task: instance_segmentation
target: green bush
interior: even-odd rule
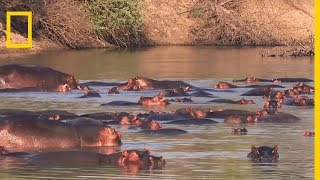
[[[141,12],[143,5],[141,0],[82,0],[89,13],[92,20],[95,25],[96,31],[99,36],[105,40],[113,44],[124,47],[141,46],[139,45],[144,44],[145,39],[141,30],[143,22]]]

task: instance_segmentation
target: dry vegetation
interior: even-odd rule
[[[33,11],[33,27],[35,40],[40,39],[47,39],[63,46],[71,48],[80,48],[100,46],[109,46],[108,42],[117,46],[134,47],[153,44],[168,45],[197,45],[201,44],[216,45],[274,45],[297,46],[306,51],[313,48],[313,27],[314,19],[313,10],[314,4],[313,0],[206,0],[129,0],[45,0],[2,0],[0,4],[0,21],[5,27],[5,11],[10,10]],[[26,20],[17,18],[12,23],[13,28],[22,35],[26,35]],[[3,41],[4,33],[0,27],[0,41]]]
[[[97,43],[96,36],[94,32],[94,28],[91,24],[88,18],[83,11],[79,5],[73,0],[62,0],[64,1],[56,0],[3,0],[0,6],[0,10],[4,12],[9,10],[20,11],[33,11],[33,26],[34,34],[33,32],[35,38],[40,37],[45,39],[49,39],[54,42],[71,48],[78,48],[91,47]],[[12,22],[12,25],[16,30],[25,29],[27,22],[21,18]],[[0,17],[4,23],[4,17]],[[21,34],[25,34],[25,32],[20,32]]]
[[[187,44],[230,45],[290,45],[308,44],[313,37],[313,14],[314,4],[312,0],[298,1],[300,0],[171,0],[173,1],[163,0],[156,1],[146,0],[147,6],[144,12],[144,24],[148,37],[152,39],[156,44],[174,44],[183,45]]]
[[[278,1],[256,0],[199,0],[190,12],[192,14],[200,9],[202,13],[200,16],[201,20],[200,24],[192,30],[196,37],[198,43],[204,43],[226,45],[297,45],[297,43],[306,43],[313,36],[313,32],[307,32],[309,31],[313,31],[313,24],[304,24],[306,23],[298,24],[301,22],[313,22],[313,18],[309,11],[311,10],[303,7],[299,1],[289,0]],[[299,34],[302,28],[305,30],[303,37]]]

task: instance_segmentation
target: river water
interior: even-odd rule
[[[123,145],[115,149],[109,148],[96,148],[90,149],[105,153],[126,149],[141,149],[146,148],[156,155],[163,156],[167,163],[164,169],[160,170],[128,171],[122,169],[110,167],[88,167],[70,168],[36,167],[26,164],[18,158],[0,158],[0,179],[7,179],[145,179],[306,179],[313,179],[314,167],[314,137],[303,137],[304,130],[314,131],[314,108],[284,106],[282,110],[302,118],[300,122],[286,124],[276,123],[264,123],[247,125],[248,135],[231,135],[231,126],[221,123],[210,125],[164,125],[164,127],[180,128],[189,132],[188,134],[173,136],[147,135],[136,133],[137,129],[128,129],[127,127],[113,126],[123,134]],[[93,80],[112,82],[123,82],[132,77],[138,76],[144,76],[156,79],[176,79],[183,80],[193,85],[204,88],[210,88],[219,81],[230,81],[251,76],[266,78],[289,77],[303,77],[313,79],[313,59],[288,57],[274,58],[263,58],[257,53],[267,49],[253,48],[200,47],[156,47],[133,50],[93,50],[52,52],[45,54],[14,59],[0,59],[0,65],[11,63],[28,64],[48,66],[73,75],[82,82]],[[159,91],[127,92],[122,92],[116,95],[107,93],[108,87],[93,87],[100,90],[101,98],[78,99],[83,93],[77,90],[66,93],[46,93],[42,92],[10,93],[0,93],[0,108],[23,109],[36,111],[43,110],[58,109],[80,114],[109,111],[126,111],[135,113],[147,112],[151,110],[140,106],[124,107],[116,107],[100,106],[100,104],[116,100],[123,100],[137,102],[140,96],[154,96]],[[171,111],[183,107],[195,107],[204,109],[215,108],[223,108],[242,109],[254,111],[263,108],[263,99],[259,97],[247,97],[255,101],[256,105],[240,105],[210,104],[206,102],[213,98],[194,98],[195,103],[189,104],[174,103],[164,108],[152,108],[152,110]],[[280,157],[279,162],[267,166],[253,163],[246,158],[252,145],[258,146],[265,145],[271,146],[278,145]],[[240,88],[231,93],[225,93],[209,92],[219,97],[238,100],[240,94],[251,89]],[[291,88],[295,83],[285,83],[286,87]],[[222,118],[216,120],[222,122]]]

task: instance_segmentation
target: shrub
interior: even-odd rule
[[[113,44],[124,47],[140,46],[140,45],[145,43],[146,40],[143,34],[142,30],[142,26],[143,22],[141,12],[143,5],[141,0],[82,0],[88,11],[91,15],[90,16],[93,21],[94,22],[97,34],[105,40]]]
[[[9,11],[9,10],[18,11],[33,11],[33,29],[35,37],[40,36],[51,40],[59,44],[72,48],[82,48],[90,46],[97,42],[95,37],[94,28],[91,24],[85,13],[81,7],[76,1],[72,0],[3,0],[3,3],[0,4],[0,10]],[[27,22],[22,19],[24,18],[20,18],[13,22],[12,23],[12,27],[16,26],[17,28],[26,26]],[[25,32],[21,32],[19,33],[25,34]]]

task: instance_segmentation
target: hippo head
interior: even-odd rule
[[[267,116],[268,114],[267,110],[263,109],[264,110],[257,111],[256,114],[258,117]]]
[[[257,147],[253,146],[251,147],[251,151],[247,156],[247,157],[252,159],[253,162],[266,163],[278,162],[277,161],[279,157],[278,148],[278,146],[274,146],[273,148],[267,146],[263,146]]]
[[[64,84],[62,85],[58,85],[58,92],[67,92],[72,90],[72,89],[68,84]]]
[[[156,96],[152,97],[141,97],[139,101],[138,102],[142,105],[147,106],[151,106],[156,105],[165,106],[169,104],[169,102],[164,99],[164,98]]]
[[[66,84],[72,89],[76,89],[78,85],[78,81],[73,77],[75,76],[68,75],[66,79]]]
[[[155,120],[151,120],[149,121],[145,121],[143,124],[143,128],[146,129],[153,130],[157,130],[162,128],[162,125],[156,121]]]
[[[220,82],[214,86],[214,88],[223,89],[228,89],[234,87],[235,87],[235,86],[227,82]]]
[[[119,124],[122,125],[130,125],[131,123],[129,118],[127,117],[129,116],[123,116],[120,121]]]
[[[118,87],[114,87],[108,90],[108,94],[119,94],[120,93]]]
[[[283,91],[279,91],[275,94],[275,98],[278,99],[283,99],[285,94],[285,91],[281,90]]]
[[[8,151],[2,146],[0,146],[0,156],[3,156],[9,153],[9,151]]]
[[[192,110],[191,108],[191,112],[190,112],[193,117],[201,119],[206,117],[207,115],[207,113],[205,111],[201,110],[194,109]]]
[[[142,121],[138,118],[137,117],[136,115],[134,120],[133,118],[131,121],[131,125],[135,125],[138,126],[142,124],[144,122]]]
[[[240,104],[255,104],[253,100],[247,100],[243,98],[237,102]]]
[[[290,96],[299,95],[300,93],[301,92],[297,89],[291,89],[287,90],[287,92]]]
[[[281,108],[282,106],[282,104],[283,100],[281,99],[279,100],[265,100],[264,104],[264,108],[270,109],[277,108]]]
[[[159,157],[151,155],[150,151],[146,150],[141,151],[135,150],[123,150],[122,153],[122,157],[120,158],[120,162],[124,165],[135,165],[140,167],[153,169],[162,168],[165,164],[165,160],[161,157]]]
[[[314,132],[306,131],[304,132],[304,136],[315,136],[315,133]]]
[[[281,80],[277,79],[273,79],[270,81],[277,83],[281,83]]]
[[[127,82],[117,87],[117,90],[129,90],[140,91],[142,90],[139,84],[137,83],[136,78],[129,78]]]
[[[245,80],[246,83],[253,83],[260,82],[258,81],[260,80],[255,77],[247,77]]]
[[[99,137],[101,144],[101,146],[118,146],[122,144],[121,139],[121,133],[118,132],[114,129],[108,126],[105,126],[102,131],[101,129],[99,133]]]
[[[247,124],[248,123],[255,123],[259,120],[257,120],[257,116],[255,115],[250,115],[246,117]]]

